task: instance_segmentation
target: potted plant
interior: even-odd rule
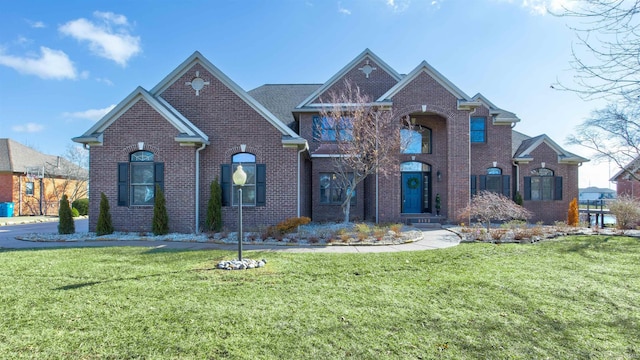
[[[440,216],[441,202],[440,194],[438,193],[436,196],[435,201],[436,216]]]

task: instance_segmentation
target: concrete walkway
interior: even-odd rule
[[[374,253],[429,250],[447,248],[460,244],[460,238],[454,233],[445,229],[422,230],[422,237],[414,242],[395,245],[331,245],[327,246],[313,245],[251,245],[247,244],[243,245],[243,250],[250,251],[309,253]],[[139,246],[146,247],[180,249],[202,249],[237,250],[237,245],[231,244],[223,244],[188,242],[156,241],[86,241],[64,242],[41,242],[23,241],[14,239],[8,240],[0,239],[0,248],[26,249],[33,248],[85,247]],[[13,225],[40,222],[57,221],[57,217],[14,217],[14,218],[0,218],[0,226],[7,225]]]

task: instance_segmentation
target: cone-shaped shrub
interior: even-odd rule
[[[59,221],[58,230],[59,234],[71,234],[75,233],[75,229],[74,222],[70,206],[67,195],[65,193],[60,201],[59,212]]]
[[[101,193],[100,207],[99,212],[97,225],[96,230],[96,235],[100,236],[104,235],[113,234],[114,230],[109,209],[110,209],[108,200],[105,194]]]
[[[221,194],[221,188],[217,176],[214,181],[211,182],[210,189],[210,197],[208,203],[207,210],[207,214],[205,222],[205,230],[210,231],[219,232],[222,228],[222,217]]]
[[[579,212],[578,203],[576,198],[573,198],[573,199],[570,203],[568,211],[568,218],[567,222],[569,226],[574,226],[574,227],[578,226],[579,222]]]
[[[156,235],[166,235],[169,231],[169,220],[166,207],[166,203],[164,195],[162,190],[159,185],[156,185],[156,190],[154,208],[153,222],[152,227],[152,232]]]

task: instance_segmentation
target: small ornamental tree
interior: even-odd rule
[[[485,224],[488,232],[490,229],[491,221],[503,221],[517,219],[527,219],[532,216],[531,212],[511,200],[503,195],[494,192],[486,191],[481,191],[471,199],[470,204],[458,215],[462,219],[467,219],[471,218],[476,219],[480,222]]]
[[[578,226],[579,222],[579,214],[578,203],[576,198],[573,198],[573,199],[570,203],[568,211],[568,215],[567,222],[569,226],[573,226],[574,227]]]
[[[108,199],[104,193],[101,193],[101,198],[100,202],[98,219],[96,229],[96,235],[99,236],[111,234],[115,231],[114,230],[110,213],[110,208],[109,204]]]
[[[60,201],[59,212],[59,221],[58,230],[59,234],[71,234],[75,233],[75,227],[71,209],[70,206],[67,195],[65,193]]]
[[[205,221],[205,230],[210,231],[219,232],[222,228],[222,222],[221,187],[218,181],[217,176],[214,181],[211,182],[210,189],[210,197],[208,202],[207,211],[207,215]]]
[[[630,229],[636,226],[640,223],[640,202],[631,196],[625,195],[621,195],[609,205],[609,209],[616,219],[616,227],[621,230]]]
[[[169,220],[166,207],[166,203],[164,195],[162,190],[159,185],[156,185],[156,190],[154,206],[154,211],[152,227],[152,232],[156,235],[166,235],[169,231]]]

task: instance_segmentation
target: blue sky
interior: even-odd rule
[[[11,138],[49,154],[63,154],[74,136],[78,136],[138,86],[150,89],[197,49],[244,89],[249,90],[266,83],[323,83],[368,47],[399,73],[408,73],[424,59],[470,96],[480,92],[499,107],[516,113],[522,120],[515,129],[531,136],[546,133],[560,145],[582,156],[591,156],[585,149],[565,146],[565,139],[598,104],[581,100],[577,95],[552,89],[551,85],[559,80],[570,85],[574,74],[570,68],[571,48],[578,40],[565,19],[552,16],[544,10],[566,4],[570,0],[391,0],[153,1],[34,1],[0,2],[0,103],[0,137]],[[606,164],[588,163],[581,168],[580,186],[609,186],[608,175],[617,171]]]

